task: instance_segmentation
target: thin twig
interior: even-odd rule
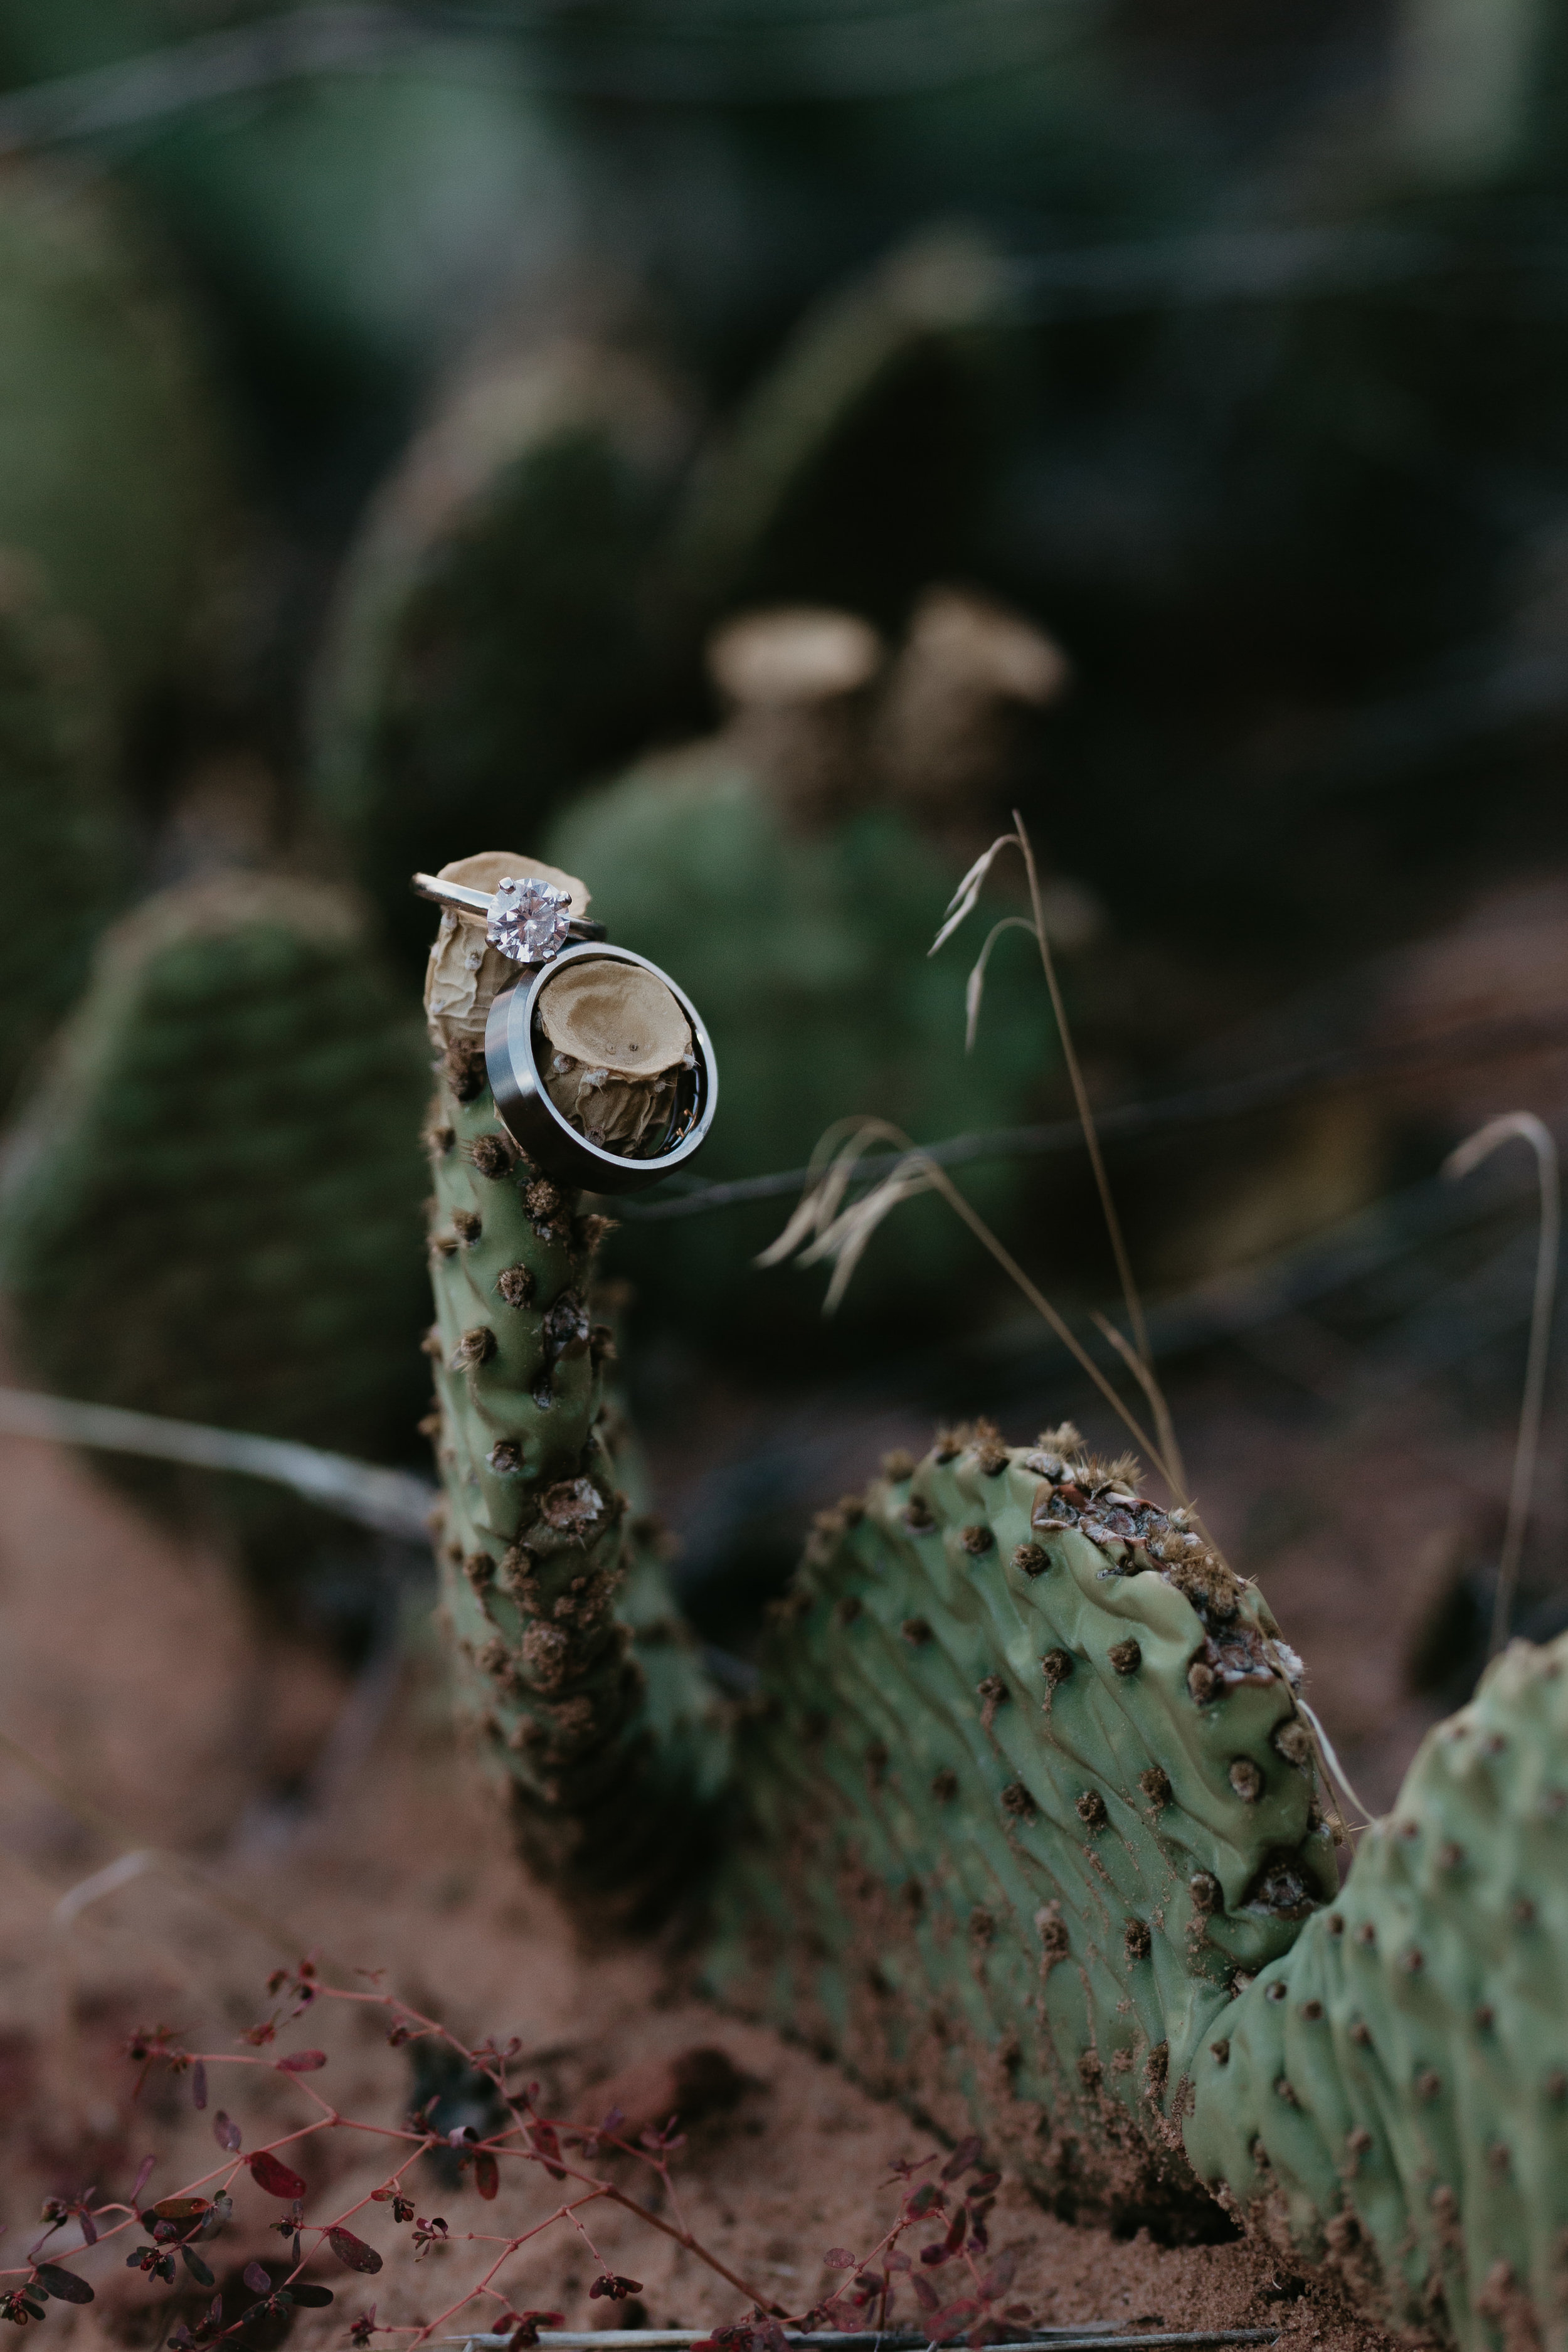
[[[1491,1119],[1459,1145],[1444,1163],[1444,1175],[1457,1180],[1474,1170],[1507,1139],[1528,1141],[1536,1156],[1541,1198],[1540,1231],[1525,1380],[1506,1523],[1492,1615],[1488,1655],[1495,1656],[1506,1643],[1528,1525],[1538,1451],[1558,1265],[1561,1211],[1559,1160],[1554,1138],[1536,1115],[1520,1111]]]
[[[0,1731],[0,1750],[46,1790],[82,1824],[120,1845],[122,1863],[131,1853],[142,1856],[142,1868],[156,1866],[167,1872],[234,1921],[263,1936],[280,1954],[294,1958],[307,1943],[283,1922],[226,1890],[180,1854],[148,1845],[133,1832],[10,1736]],[[349,1974],[348,1965],[327,1957],[331,1965]]]
[[[1340,1091],[1384,1077],[1496,1063],[1521,1055],[1558,1052],[1568,1043],[1568,1018],[1560,1009],[1525,1018],[1466,1024],[1447,1031],[1337,1049],[1165,1097],[1102,1108],[1095,1123],[1100,1139],[1132,1139],[1247,1115],[1310,1094]],[[637,1222],[656,1222],[702,1214],[798,1192],[812,1169],[798,1167],[711,1182],[672,1177],[654,1198],[637,1202],[617,1197],[616,1215]],[[1063,1153],[1082,1142],[1078,1118],[960,1134],[927,1145],[939,1163],[952,1167],[980,1160]],[[858,1178],[871,1181],[888,1171],[887,1156],[863,1165]]]

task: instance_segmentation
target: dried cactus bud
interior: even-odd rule
[[[934,588],[921,600],[889,684],[876,729],[874,755],[891,796],[926,816],[941,818],[984,802],[1010,780],[1029,715],[1058,697],[1069,675],[1067,658],[1053,640],[1026,618],[986,599],[948,588]]]
[[[729,738],[762,777],[794,823],[806,830],[829,819],[865,795],[868,773],[865,751],[870,687],[882,665],[883,645],[876,630],[854,614],[825,608],[798,607],[749,614],[721,627],[710,643],[709,662],[713,679],[731,708]]]
[[[673,1107],[679,1073],[692,1065],[693,1045],[689,1024],[668,987],[653,972],[611,957],[570,963],[541,992],[537,1015],[550,1051],[544,1071],[546,1089],[557,1108],[595,1145],[632,1156],[646,1145],[657,1149]]]
[[[427,961],[425,992],[426,1014],[433,1042],[444,1051],[459,1043],[481,1044],[494,996],[518,978],[520,967],[488,943],[484,919],[479,914],[445,908]],[[586,915],[591,896],[583,882],[553,866],[516,852],[489,852],[452,861],[439,868],[439,877],[491,894],[505,877],[541,878],[569,893],[574,916]]]
[[[738,709],[800,707],[833,702],[868,685],[880,665],[883,646],[875,628],[856,615],[827,608],[795,607],[750,614],[726,625],[710,640],[708,658],[713,679],[728,700]]]

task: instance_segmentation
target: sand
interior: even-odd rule
[[[23,2258],[46,2195],[124,2196],[142,2156],[158,2158],[146,2196],[170,2195],[218,2161],[210,2119],[220,2106],[240,2122],[247,2149],[310,2119],[307,2084],[361,2123],[398,2126],[412,2099],[408,2052],[388,2047],[384,2011],[320,2003],[258,2053],[236,2037],[268,2011],[268,1971],[313,1951],[323,1977],[347,1989],[391,1988],[473,2043],[517,2035],[544,2105],[560,2116],[594,2116],[607,2080],[702,2047],[721,2049],[743,2079],[737,2103],[694,2127],[673,2160],[674,2196],[629,2158],[611,2176],[674,2215],[756,2293],[797,2311],[835,2283],[822,2258],[834,2246],[865,2253],[896,2215],[891,2164],[931,2155],[931,2136],[799,2046],[680,1996],[663,1956],[647,1948],[584,1949],[512,1858],[501,1812],[448,1731],[437,1659],[416,1644],[358,1760],[321,1811],[292,1822],[275,1798],[327,1735],[346,1692],[316,1657],[257,1633],[221,1558],[157,1530],[73,1457],[27,1441],[0,1444],[0,1717],[12,1740],[69,1783],[68,1797],[42,1784],[12,1750],[0,1757],[0,2163],[10,2263]],[[1383,2340],[1349,2315],[1336,2290],[1253,2242],[1173,2249],[1068,2226],[1005,2180],[990,2221],[992,2249],[1019,2258],[1010,2300],[1042,2323],[1100,2319],[1171,2327],[1279,2326],[1289,2343],[1369,2347]],[[410,2179],[418,2217],[444,2217],[451,2237],[419,2259],[386,2206],[369,2205],[353,2224],[387,2259],[373,2281],[321,2257],[310,2272],[335,2288],[331,2309],[298,2313],[292,2340],[336,2344],[373,2300],[382,2323],[428,2322],[459,2299],[500,2252],[468,2233],[513,2234],[548,2219],[563,2195],[536,2167],[510,2168],[493,2204],[419,2160]],[[693,2255],[631,2214],[600,2204],[581,2214],[593,2249],[563,2221],[510,2259],[498,2280],[513,2307],[561,2310],[569,2324],[706,2325],[742,2317],[746,2298]],[[176,2299],[123,2266],[122,2249],[141,2234],[83,2259],[98,2294],[90,2307],[49,2304],[49,2338],[151,2346],[209,2300],[187,2282]],[[331,2219],[385,2178],[387,2141],[344,2128],[308,2143],[309,2213]],[[242,2175],[232,2225],[205,2251],[221,2280],[284,2245],[267,2231],[285,2209]],[[192,2107],[190,2080],[153,2065],[139,2095],[126,2040],[160,2024],[213,2055],[206,2112]],[[588,2296],[599,2263],[639,2284],[635,2307]],[[277,2051],[325,2049],[328,2065],[296,2080],[271,2068]]]

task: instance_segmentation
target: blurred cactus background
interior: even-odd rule
[[[761,1266],[826,1129],[865,1114],[934,1146],[1006,1246],[1075,1313],[1115,1295],[1059,1040],[1031,941],[1004,930],[967,1046],[968,936],[927,954],[962,874],[1019,809],[1041,854],[1046,921],[1161,1357],[1238,1564],[1289,1580],[1336,1519],[1321,1461],[1351,1430],[1447,1477],[1378,1688],[1335,1731],[1352,1751],[1470,1675],[1494,1567],[1529,1290],[1531,1200],[1520,1170],[1451,1194],[1436,1171],[1476,1116],[1520,1107],[1568,1117],[1568,60],[1557,20],[1529,0],[1383,0],[1373,7],[950,0],[0,0],[0,1273],[15,1386],[321,1447],[425,1476],[421,970],[432,926],[407,877],[506,843],[581,877],[614,937],[667,967],[709,1020],[723,1078],[712,1142],[690,1173],[616,1209],[600,1268],[684,1595],[706,1632],[743,1650],[815,1506],[938,1412],[1083,1415],[1083,1386],[973,1235],[931,1197],[889,1217],[831,1320],[821,1270]],[[374,1544],[243,1486],[100,1457],[159,1522],[217,1542],[263,1614],[303,1622],[313,1590],[382,1575]],[[1521,1610],[1567,1610],[1562,1488],[1544,1478]],[[983,901],[998,923],[1027,904],[1004,859]]]

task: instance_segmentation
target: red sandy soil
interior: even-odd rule
[[[436,1659],[416,1652],[362,1763],[322,1811],[283,1841],[263,1799],[320,1746],[344,1692],[309,1654],[259,1640],[220,1560],[163,1536],[69,1456],[26,1441],[0,1443],[0,1706],[8,1737],[70,1785],[52,1791],[8,1748],[0,1763],[0,2212],[10,2224],[0,2262],[23,2262],[46,2194],[124,2196],[143,2154],[159,2158],[147,2196],[168,2195],[213,2168],[212,2112],[232,2111],[252,2148],[315,2114],[303,2084],[260,2064],[211,2066],[210,2108],[198,2116],[184,2083],[155,2068],[138,2098],[123,2043],[138,2027],[174,2026],[187,2047],[256,2057],[236,2036],[267,2011],[267,1972],[312,1948],[329,1981],[366,1990],[365,1969],[472,2042],[518,2034],[556,2113],[594,2115],[601,2081],[701,2044],[721,2048],[746,2079],[739,2105],[695,2128],[675,2162],[678,2198],[697,2236],[760,2293],[800,2311],[833,2284],[826,2250],[870,2247],[897,2210],[889,2163],[930,2153],[928,2135],[799,2047],[676,1995],[658,1955],[642,1948],[583,1949],[510,1856],[502,1817],[448,1736]],[[1043,2323],[1100,2318],[1173,2327],[1280,2326],[1291,2345],[1381,2347],[1329,2286],[1302,2280],[1274,2250],[1249,2242],[1176,2251],[1065,2225],[1005,2182],[991,2221],[992,2247],[1019,2255],[1014,2297]],[[411,2178],[418,2214],[445,2216],[452,2241],[417,2263],[385,2205],[367,2205],[354,2226],[388,2256],[379,2277],[361,2280],[323,2256],[312,2267],[337,2293],[331,2310],[299,2314],[293,2340],[336,2344],[373,2300],[383,2323],[436,2319],[494,2259],[465,2232],[510,2233],[548,2217],[563,2195],[533,2168],[509,2169],[495,2204],[435,2180],[423,2162]],[[513,2306],[558,2309],[572,2326],[613,2325],[625,2314],[585,2292],[600,2263],[637,2280],[648,2324],[705,2325],[742,2316],[745,2297],[647,2223],[601,2204],[584,2214],[594,2252],[562,2221],[507,2263],[501,2282]],[[1300,1632],[1323,1610],[1354,1615],[1342,1700],[1321,1696],[1340,1728],[1391,1712],[1388,1627],[1360,1556],[1324,1582],[1287,1546],[1268,1586]],[[276,2049],[324,2048],[329,2066],[305,2079],[349,2116],[400,2124],[410,2099],[407,2053],[388,2047],[381,2013],[327,2004],[281,2029]],[[83,2259],[98,2294],[90,2307],[49,2304],[47,2339],[160,2344],[176,2315],[122,2259],[139,2232]],[[385,2142],[344,2130],[305,2144],[310,2215],[331,2219],[386,2178]],[[206,2249],[221,2279],[285,2242],[266,2232],[284,2209],[241,2174],[234,2224]],[[1369,1559],[1386,1538],[1378,1496],[1408,1513],[1409,1486],[1399,1465],[1352,1472]],[[88,1901],[59,1905],[121,1853],[155,1847],[174,1853]],[[207,2297],[188,2289],[179,2314],[194,2321]],[[1425,1519],[1400,1555],[1420,1552]]]

